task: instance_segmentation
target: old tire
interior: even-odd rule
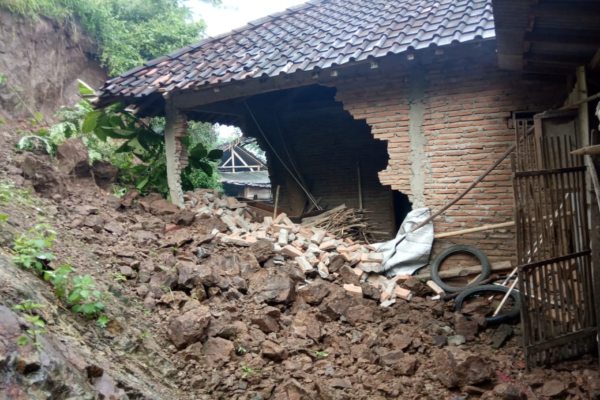
[[[455,311],[460,312],[462,309],[463,304],[465,300],[471,297],[479,295],[488,295],[491,293],[500,293],[504,295],[508,292],[509,288],[505,286],[491,285],[483,285],[475,287],[471,287],[465,290],[456,297],[455,302]],[[488,324],[497,324],[509,321],[519,317],[521,305],[520,293],[513,289],[510,294],[510,296],[513,300],[513,305],[511,309],[505,312],[501,313],[494,317],[487,317],[485,318]]]
[[[491,272],[491,266],[487,257],[482,251],[473,246],[461,245],[456,245],[448,248],[436,257],[431,266],[431,279],[446,292],[458,292],[477,285],[490,276]],[[466,286],[451,286],[442,281],[439,275],[439,269],[444,260],[448,257],[455,254],[459,254],[461,253],[470,254],[478,259],[482,267],[482,271],[475,281]]]

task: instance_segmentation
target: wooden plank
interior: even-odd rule
[[[559,174],[573,172],[581,171],[585,171],[585,167],[581,166],[577,167],[571,167],[551,169],[543,170],[527,171],[515,172],[515,177],[521,178],[522,177],[531,177],[545,175]]]
[[[302,219],[302,224],[305,225],[311,225],[315,224],[324,219],[326,219],[331,215],[346,208],[346,204],[342,204],[332,209],[312,217],[307,217]]]
[[[481,265],[476,265],[478,266],[463,267],[440,271],[439,275],[441,279],[445,279],[458,277],[469,276],[467,275],[477,274],[481,272]],[[511,261],[499,261],[491,264],[491,271],[502,271],[509,270],[513,268]],[[415,278],[423,280],[427,280],[431,278],[431,273],[422,273],[414,276]]]
[[[492,224],[485,225],[478,227],[474,228],[470,228],[454,231],[435,234],[435,239],[441,239],[443,238],[457,236],[465,234],[478,232],[496,229],[506,228],[511,227],[515,225],[515,221],[509,221],[507,222]]]

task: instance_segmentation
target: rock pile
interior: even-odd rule
[[[386,307],[394,303],[396,298],[410,300],[413,295],[411,291],[398,285],[398,282],[410,279],[405,276],[388,279],[373,272],[380,270],[384,255],[377,252],[369,245],[357,243],[350,238],[339,238],[323,229],[293,223],[284,212],[275,217],[266,217],[261,221],[242,203],[231,197],[221,197],[212,191],[199,191],[188,195],[186,204],[192,215],[199,219],[208,218],[216,215],[227,228],[225,232],[214,229],[205,241],[217,240],[222,243],[245,247],[259,248],[273,254],[272,263],[280,265],[293,259],[301,272],[308,278],[319,277],[329,281],[341,276],[344,283],[344,289],[351,293],[378,300]]]
[[[177,210],[161,199],[141,198],[138,204],[165,221],[162,235],[157,233],[162,267],[132,263],[138,276],[131,281],[158,324],[162,324],[177,360],[181,384],[200,398],[326,399],[447,398],[452,392],[497,399],[515,391],[517,398],[525,398],[533,389],[513,377],[521,376],[524,363],[514,363],[520,351],[513,341],[500,351],[492,352],[490,345],[494,331],[483,331],[481,321],[453,312],[450,305],[430,299],[436,293],[416,278],[387,279],[368,270],[369,264],[381,262],[380,256],[366,245],[335,237],[325,231],[295,224],[284,214],[260,221],[245,204],[211,191],[187,193],[185,210]],[[498,371],[509,372],[510,380],[499,380]],[[135,200],[125,199],[126,204],[135,204]]]

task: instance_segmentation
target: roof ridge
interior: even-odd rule
[[[123,78],[131,75],[146,67],[151,67],[165,60],[177,58],[204,45],[221,39],[231,35],[253,29],[267,22],[275,20],[284,16],[288,16],[306,9],[332,0],[309,0],[294,6],[290,7],[278,12],[253,20],[242,26],[214,36],[208,36],[195,43],[176,50],[173,52],[147,61],[143,64],[137,67],[131,69],[107,81],[108,83],[118,78]]]
[[[149,95],[179,90],[186,90],[266,76],[271,77],[303,71],[330,68],[335,65],[365,61],[370,58],[380,58],[393,54],[452,44],[491,39],[495,37],[492,0],[312,0],[250,22],[242,27],[220,35],[206,38],[169,54],[149,61],[142,65],[106,82],[101,89],[103,102],[126,98],[140,99]]]

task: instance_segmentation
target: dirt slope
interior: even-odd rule
[[[10,121],[16,118],[32,118],[31,113],[41,112],[50,121],[54,113],[60,106],[73,104],[79,100],[78,96],[77,79],[81,79],[95,87],[105,81],[106,74],[95,59],[96,48],[93,42],[88,39],[76,25],[62,26],[46,18],[27,19],[10,13],[0,7],[0,74],[4,83],[0,85],[0,117]]]
[[[263,240],[249,246],[224,243],[214,232],[232,233],[219,215],[235,214],[244,218],[247,224],[256,224],[241,206],[206,190],[187,195],[187,210],[179,211],[155,197],[118,199],[95,185],[92,177],[74,178],[59,172],[47,158],[12,152],[15,137],[7,131],[0,133],[1,180],[30,190],[0,204],[0,213],[9,215],[9,222],[0,224],[2,243],[0,262],[0,398],[21,399],[127,398],[172,399],[426,399],[483,398],[487,399],[552,398],[575,399],[600,398],[600,377],[594,360],[585,359],[544,370],[525,371],[518,334],[496,351],[490,345],[496,328],[479,326],[477,319],[455,314],[451,305],[430,300],[428,290],[412,282],[413,298],[410,302],[399,299],[389,308],[381,308],[378,301],[345,291],[342,284],[359,284],[358,277],[342,273],[342,266],[329,265],[330,274],[324,279],[317,274],[306,276],[292,259],[275,253],[272,243]],[[69,261],[80,274],[91,274],[106,295],[107,313],[111,321],[105,329],[78,316],[57,300],[49,284],[31,272],[13,266],[10,247],[15,235],[40,222],[47,222],[58,232],[53,267]],[[38,312],[46,323],[47,333],[41,334],[39,349],[32,345],[18,346],[15,342],[28,326],[22,313],[10,310],[13,305],[28,299],[44,305]]]

